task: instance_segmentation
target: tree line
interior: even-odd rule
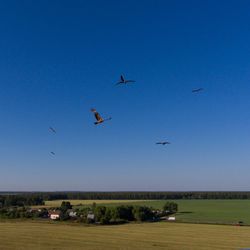
[[[250,199],[250,192],[50,192],[46,193],[40,193],[44,200],[69,199],[97,200],[107,199],[108,200],[124,200],[122,199],[129,200],[163,200],[186,199]]]
[[[167,200],[190,199],[250,199],[250,192],[34,192],[26,193],[16,193],[0,194],[0,207],[13,206],[24,206],[39,205],[43,205],[46,200],[71,199],[88,200],[103,200],[101,199],[110,200]]]
[[[18,207],[36,205],[44,205],[44,200],[42,196],[41,195],[26,193],[28,194],[23,194],[23,193],[21,194],[17,194],[13,195],[7,194],[9,195],[0,195],[0,208],[3,207],[7,207],[16,206]]]

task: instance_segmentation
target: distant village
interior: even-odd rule
[[[24,206],[0,206],[0,218],[11,219],[19,218],[34,219],[47,219],[61,221],[72,221],[85,223],[92,224],[117,224],[126,223],[132,221],[158,221],[162,220],[175,221],[176,219],[175,214],[178,209],[178,205],[173,202],[166,202],[162,209],[154,209],[150,207],[144,206],[125,205],[113,206],[106,206],[93,204],[89,206],[77,206],[73,207],[69,201],[63,201],[60,207],[49,208],[41,206],[34,207]]]

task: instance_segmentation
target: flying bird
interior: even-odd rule
[[[172,144],[170,142],[166,141],[160,141],[162,142],[158,142],[155,144],[161,145]]]
[[[133,80],[126,80],[124,76],[122,74],[120,77],[120,81],[115,84],[117,85],[131,83],[136,82]]]
[[[54,133],[56,133],[56,131],[53,127],[49,127],[50,130]]]
[[[49,152],[53,155],[55,155],[55,153],[53,151]]]
[[[196,88],[198,89],[194,89],[193,88],[192,93],[196,93],[200,92],[204,90],[203,88]]]
[[[105,121],[113,119],[111,117],[104,119],[100,116],[100,114],[96,111],[97,110],[92,108],[91,111],[92,112],[94,113],[95,118],[97,121],[93,123],[96,125],[97,125],[104,122]]]

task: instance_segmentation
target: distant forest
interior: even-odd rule
[[[2,192],[0,195],[0,207],[7,206],[24,206],[39,205],[43,205],[45,200],[64,200],[68,199],[91,200],[166,200],[189,199],[250,199],[250,192]]]

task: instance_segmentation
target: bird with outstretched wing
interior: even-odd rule
[[[120,81],[115,84],[117,85],[131,83],[136,82],[133,80],[126,80],[124,76],[122,74],[120,77]]]
[[[97,125],[104,122],[104,121],[111,120],[111,117],[104,119],[102,118],[100,114],[96,111],[97,110],[93,108],[92,107],[91,112],[93,112],[96,120],[97,121],[93,123],[96,125]]]
[[[196,88],[198,89],[194,89],[193,88],[192,93],[196,93],[200,92],[204,90],[203,88]]]
[[[161,145],[172,144],[170,142],[166,141],[160,141],[162,142],[158,142],[155,144]]]

